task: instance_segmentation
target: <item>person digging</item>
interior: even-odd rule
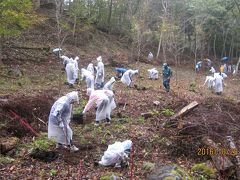
[[[89,96],[89,100],[84,109],[82,113],[82,115],[85,115],[87,111],[88,111],[92,108],[95,103],[97,108],[96,111],[96,120],[95,125],[99,125],[100,121],[105,120],[106,120],[107,123],[110,124],[111,117],[110,116],[113,109],[116,108],[115,100],[114,99],[114,95],[113,91],[109,90],[96,90],[89,88],[87,90],[87,95]]]
[[[72,111],[72,104],[76,101],[79,105],[79,98],[78,93],[77,91],[73,91],[61,97],[54,103],[52,107],[49,115],[48,126],[48,138],[51,139],[55,140],[57,143],[56,148],[60,148],[61,147],[70,149],[71,152],[75,152],[79,150],[74,144],[73,146],[72,140],[73,132],[69,125],[70,123]]]

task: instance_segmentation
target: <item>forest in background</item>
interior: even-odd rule
[[[34,0],[35,1],[25,0],[19,2],[15,0],[5,1],[0,2],[1,14],[0,26],[1,43],[1,47],[7,37],[14,35],[19,34],[22,30],[37,24],[45,23],[44,17],[39,17],[37,13],[41,7],[54,8],[55,12],[51,16],[56,19],[56,38],[59,47],[62,47],[69,38],[73,39],[78,36],[82,36],[90,33],[93,37],[95,28],[109,34],[118,36],[120,39],[128,44],[132,52],[138,59],[145,55],[150,51],[152,51],[157,60],[162,52],[163,62],[170,58],[178,62],[181,56],[189,57],[196,60],[210,57],[214,60],[228,55],[230,59],[239,57],[239,51],[240,41],[239,37],[240,31],[240,3],[236,0],[157,0],[73,0],[69,1],[59,0],[50,0],[46,1]],[[78,41],[74,44],[78,47]]]
[[[203,85],[206,75],[210,75],[209,69],[203,67],[197,74],[192,65],[202,58],[211,58],[214,67],[220,64],[220,59],[224,56],[230,56],[229,64],[240,64],[239,51],[239,0],[205,0],[75,0],[70,2],[62,0],[0,0],[0,160],[0,178],[5,179],[108,179],[114,177],[122,179],[149,179],[153,176],[165,176],[183,179],[240,179],[239,153],[240,141],[240,106],[239,75],[229,73],[224,83],[224,90],[222,96],[218,95]],[[94,126],[95,114],[94,108],[84,119],[72,120],[71,124],[74,134],[73,142],[81,151],[74,153],[64,149],[56,149],[55,142],[48,141],[47,134],[48,118],[51,107],[58,98],[72,90],[66,84],[66,76],[61,59],[54,55],[52,50],[58,47],[62,48],[65,56],[79,56],[79,68],[84,68],[90,63],[96,64],[96,57],[102,56],[106,71],[105,79],[107,80],[116,75],[114,69],[118,67],[136,69],[140,72],[138,76],[133,77],[133,87],[129,88],[117,80],[114,86],[117,108],[113,111],[111,123]],[[112,167],[99,166],[98,162],[109,145],[117,141],[123,141],[130,138],[135,146],[130,155],[129,166],[120,169]],[[80,81],[74,88],[80,95],[80,105],[75,105],[73,115],[78,115],[83,109],[88,100],[86,93],[86,85],[84,81]],[[170,93],[165,91],[163,85],[161,64],[165,61],[170,64],[173,71]],[[50,162],[46,162],[31,156],[38,149],[45,152],[47,157],[49,152],[58,155]],[[160,71],[159,80],[150,80],[148,70],[154,68]],[[154,61],[148,61],[146,57],[150,51],[154,54]],[[26,122],[39,134],[35,134],[27,128]],[[176,118],[181,112],[185,113]]]

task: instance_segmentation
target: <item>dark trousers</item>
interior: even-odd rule
[[[165,79],[167,80],[163,80],[163,85],[168,93],[170,89],[170,79]]]

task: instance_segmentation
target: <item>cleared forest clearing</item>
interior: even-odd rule
[[[94,110],[89,114],[82,125],[73,121],[72,125],[74,133],[74,142],[81,150],[76,153],[69,153],[64,150],[56,150],[59,154],[58,159],[50,163],[47,163],[32,159],[29,155],[29,149],[39,145],[32,143],[32,135],[31,131],[23,127],[17,119],[11,119],[10,109],[17,113],[20,117],[25,118],[38,133],[45,132],[41,137],[46,138],[48,114],[52,104],[57,97],[69,91],[68,87],[63,83],[65,79],[65,74],[61,72],[61,66],[54,57],[51,61],[43,63],[39,66],[35,66],[34,71],[30,68],[32,64],[20,66],[20,70],[24,68],[24,72],[22,76],[12,79],[8,77],[1,78],[1,82],[5,83],[10,80],[12,86],[2,86],[4,94],[1,98],[1,134],[2,138],[16,137],[20,138],[12,157],[16,160],[6,165],[1,163],[1,175],[7,174],[12,178],[27,178],[31,179],[39,177],[43,178],[52,177],[67,179],[71,178],[76,179],[79,174],[79,166],[81,159],[83,162],[81,176],[87,179],[97,179],[108,172],[112,172],[125,179],[129,177],[129,168],[119,169],[108,167],[95,166],[95,162],[99,161],[101,156],[106,149],[108,144],[127,139],[133,140],[135,148],[133,161],[134,165],[134,177],[137,179],[146,179],[149,169],[145,170],[141,169],[144,163],[164,164],[177,164],[183,167],[189,171],[194,164],[211,160],[210,154],[203,155],[199,154],[198,149],[206,147],[202,140],[203,137],[209,137],[217,143],[221,143],[221,147],[226,147],[225,140],[226,136],[231,135],[234,139],[236,144],[239,144],[237,137],[240,135],[240,124],[237,123],[240,121],[238,85],[236,83],[236,77],[229,77],[226,81],[227,86],[222,97],[215,95],[202,86],[205,76],[204,74],[197,74],[193,71],[179,68],[178,73],[178,81],[175,80],[175,74],[171,83],[172,89],[171,93],[166,93],[163,88],[161,77],[157,80],[152,80],[148,79],[147,69],[153,67],[153,65],[144,63],[132,63],[127,66],[140,68],[140,75],[134,78],[134,84],[133,88],[127,88],[120,82],[116,82],[114,87],[117,106],[113,113],[113,117],[111,125],[104,124],[97,127],[93,126],[94,118]],[[195,100],[200,104],[195,109],[168,126],[164,127],[162,126],[171,116],[179,111],[185,106]],[[80,112],[87,100],[85,83],[81,82],[76,88],[81,93],[80,103],[81,105],[75,108]],[[111,75],[115,75],[114,68],[109,65],[106,68],[106,79],[110,79]],[[152,115],[148,118],[142,117],[140,113],[149,113]],[[160,105],[154,105],[153,101],[159,101]],[[55,150],[54,145],[50,145],[50,149]],[[86,63],[83,59],[80,68]],[[47,142],[47,140],[43,140],[43,144]],[[174,74],[176,70],[174,66]],[[12,93],[11,97],[8,93]],[[228,157],[233,158],[229,154]]]

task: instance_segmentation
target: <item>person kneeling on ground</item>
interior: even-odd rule
[[[54,139],[57,143],[57,148],[62,147],[66,147],[70,149],[70,150],[74,152],[79,150],[77,147],[72,144],[72,138],[73,134],[72,130],[69,125],[72,111],[72,104],[75,102],[79,103],[78,91],[73,91],[58,99],[53,105],[50,112],[48,123],[48,138],[50,139]]]
[[[159,73],[157,69],[155,68],[151,68],[153,69],[148,69],[149,75],[149,79],[153,79],[154,80],[158,79],[158,73]]]
[[[110,123],[111,117],[110,117],[112,110],[116,108],[116,106],[114,98],[114,93],[110,90],[94,90],[90,88],[88,88],[87,91],[87,95],[89,96],[89,100],[84,109],[82,113],[83,115],[92,108],[92,107],[95,103],[97,107],[96,114],[96,121],[95,125],[99,125],[100,121],[105,120],[106,118],[107,123]]]
[[[132,141],[130,140],[125,140],[127,141],[120,142],[116,142],[113,144],[109,145],[107,149],[104,153],[104,154],[101,159],[102,160],[98,162],[99,164],[105,166],[109,166],[122,167],[126,162],[130,153],[132,145]]]

